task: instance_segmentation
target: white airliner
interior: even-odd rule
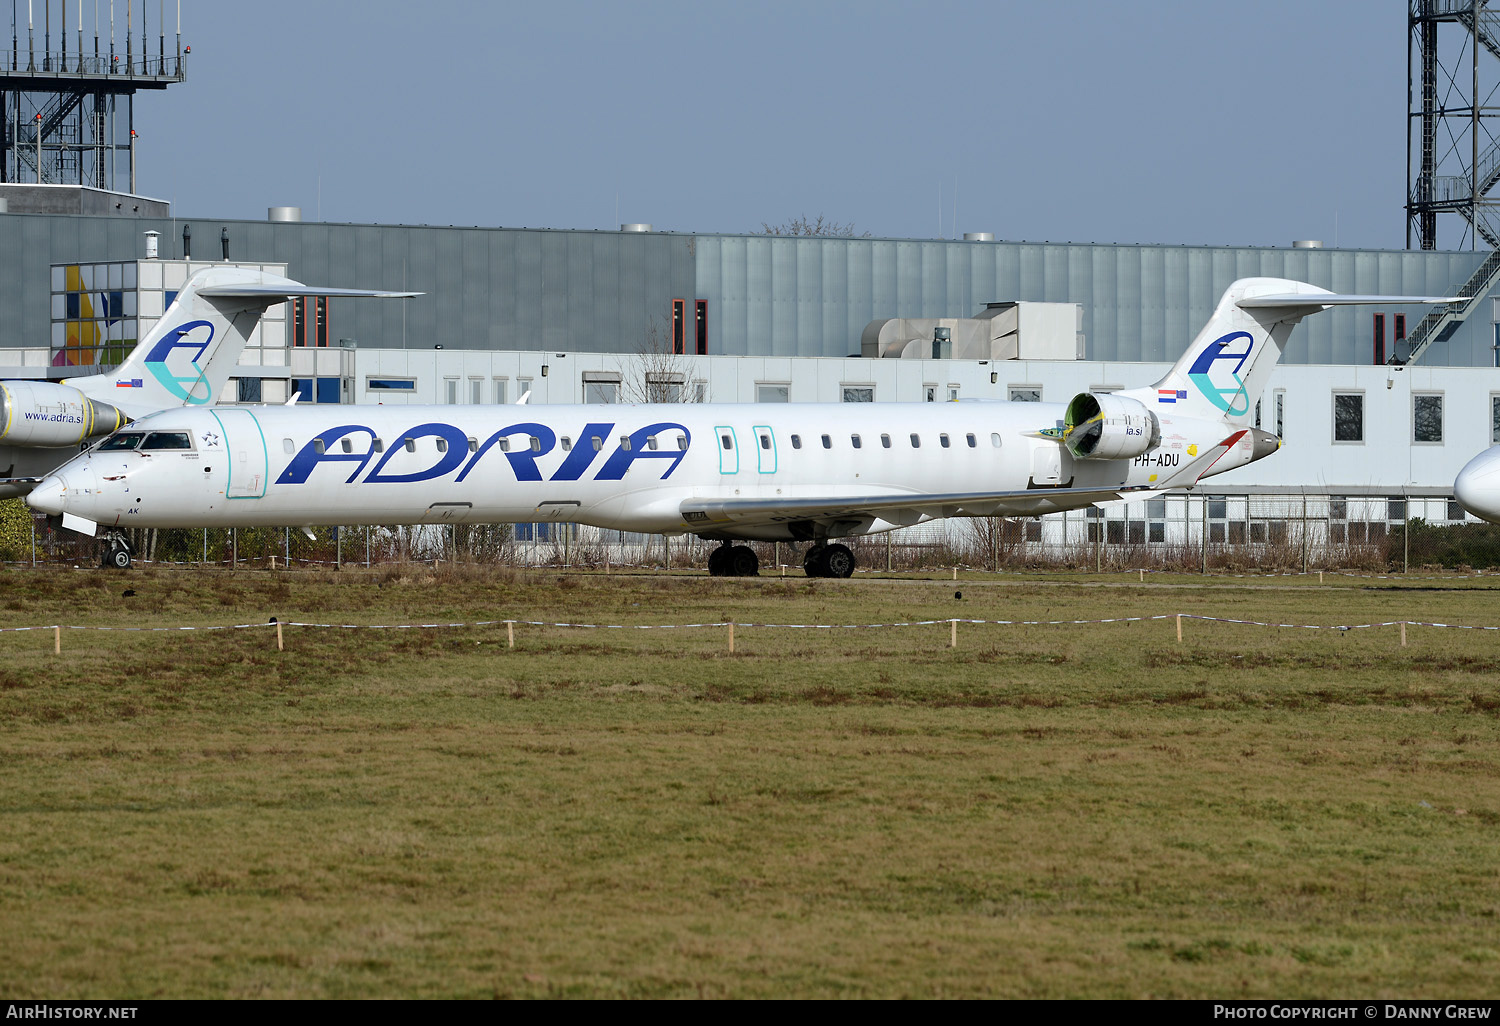
[[[1339,296],[1306,283],[1255,277],[1233,283],[1185,355],[1153,386],[1109,394],[1082,393],[1066,404],[1033,403],[504,406],[330,406],[170,410],[147,417],[62,467],[34,489],[27,501],[85,534],[131,527],[394,524],[556,521],[720,540],[708,567],[714,575],[754,575],[758,558],[739,539],[805,541],[808,575],[847,577],[856,565],[850,549],[835,540],[953,516],[1036,515],[1180,489],[1271,454],[1280,446],[1275,435],[1251,427],[1254,406],[1294,325],[1309,313],[1340,304],[1448,302],[1426,297]]]
[[[1454,483],[1455,496],[1464,509],[1474,516],[1493,523],[1500,523],[1500,446],[1494,446],[1473,458],[1461,469]]]
[[[132,420],[158,410],[181,406],[206,406],[216,402],[251,333],[267,307],[297,296],[408,297],[417,294],[313,287],[262,271],[216,266],[190,276],[160,320],[113,373],[49,381],[20,379],[0,381],[0,499],[21,496],[79,451]]]

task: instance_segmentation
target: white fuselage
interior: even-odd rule
[[[1066,491],[1089,487],[1152,486],[1225,437],[1225,423],[1174,416],[1160,407],[1161,444],[1144,456],[1117,460],[1074,459],[1058,439],[1038,432],[1056,429],[1066,410],[1062,404],[961,402],[941,404],[850,404],[502,406],[320,406],[177,409],[151,415],[55,472],[28,500],[44,511],[70,513],[108,527],[197,527],[566,521],[632,531],[770,539],[798,537],[786,522],[712,526],[683,517],[683,501],[820,498],[1044,491],[1058,499],[1051,508],[1079,508],[1090,500],[1067,501]],[[1254,459],[1249,442],[1231,449],[1209,472],[1218,474]],[[829,531],[830,535],[886,530],[898,524],[876,516]],[[992,508],[998,514],[1036,512],[1032,505],[1013,501]],[[154,448],[109,448],[133,432]]]

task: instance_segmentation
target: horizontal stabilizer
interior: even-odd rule
[[[1234,447],[1248,433],[1245,429],[1234,433],[1210,449],[1188,463],[1164,480],[1155,483],[1156,488],[1164,490],[1193,487],[1211,468],[1214,464]]]
[[[354,298],[414,298],[425,293],[415,292],[368,290],[309,286],[283,279],[283,284],[235,284],[200,287],[196,292],[201,296],[217,298],[244,298],[249,299],[305,297]]]
[[[1464,297],[1396,296],[1366,295],[1344,295],[1329,293],[1260,295],[1242,298],[1235,304],[1242,308],[1273,308],[1280,307],[1317,308],[1346,305],[1396,305],[1419,304],[1431,305],[1467,302]]]

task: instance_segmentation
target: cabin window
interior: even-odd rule
[[[920,448],[920,436],[916,433],[912,433],[910,436],[910,443],[913,448]]]
[[[887,449],[891,448],[891,438],[889,434],[882,434],[881,439],[882,447]]]
[[[293,440],[290,438],[283,438],[283,451],[288,454],[291,454],[295,452],[295,446]],[[112,448],[107,443],[105,448]],[[136,437],[139,439],[140,435]]]
[[[341,448],[344,453],[352,453],[353,449],[352,440],[347,437],[341,440]]]
[[[190,436],[187,432],[152,432],[146,436],[140,447],[143,450],[190,450],[192,446]]]
[[[144,436],[142,433],[119,433],[108,438],[100,447],[101,451],[111,451],[132,450],[138,447]],[[284,450],[289,453],[294,451],[291,439],[284,439]]]
[[[977,447],[977,440],[974,433],[968,433],[966,436],[966,440],[968,447],[973,448]]]
[[[733,449],[733,444],[732,437],[729,433],[720,435],[722,448],[726,451],[729,451]]]
[[[404,446],[407,452],[415,452],[416,448],[415,438],[408,437],[404,439]]]
[[[771,450],[771,439],[769,434],[761,434],[759,437],[761,448],[764,450]]]
[[[320,437],[314,439],[314,450],[316,454],[321,455],[325,454],[325,445],[324,440]]]
[[[469,437],[467,440],[468,450],[471,452],[477,452],[478,448],[478,443],[477,439],[473,437]]]
[[[570,451],[572,446],[571,440],[569,436],[561,436],[560,443],[563,451]]]
[[[793,449],[800,449],[802,445],[800,435],[796,434],[792,434],[790,438]]]
[[[440,437],[436,439],[436,447],[438,452],[442,453],[447,451],[448,447],[448,443],[446,439]]]
[[[676,440],[678,449],[684,451],[688,448],[688,441],[685,435],[679,434]]]
[[[1001,435],[998,433],[992,433],[991,436],[992,447],[996,448],[1000,448],[1002,444],[1001,439]]]
[[[530,436],[530,447],[533,452],[540,452],[542,447],[540,438],[536,436]]]
[[[621,435],[619,441],[619,446],[622,451],[631,451],[631,440],[629,435]]]
[[[510,442],[508,437],[501,437],[498,443],[499,447],[502,452],[510,452]]]
[[[940,444],[942,448],[950,448],[950,440],[949,435],[945,433],[940,433]]]
[[[648,449],[654,451],[658,449],[658,441],[657,436],[648,436],[647,441],[647,445]]]
[[[857,434],[851,434],[851,444],[853,448],[857,449],[861,448],[861,436]]]
[[[372,448],[375,453],[384,453],[384,445],[383,440],[379,438],[374,438]]]
[[[821,437],[822,446],[826,449],[831,449],[831,437],[827,434],[823,434]]]

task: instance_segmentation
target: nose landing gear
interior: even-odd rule
[[[130,569],[132,563],[132,557],[133,551],[122,532],[112,532],[105,535],[105,544],[101,550],[101,566],[105,568]]]

